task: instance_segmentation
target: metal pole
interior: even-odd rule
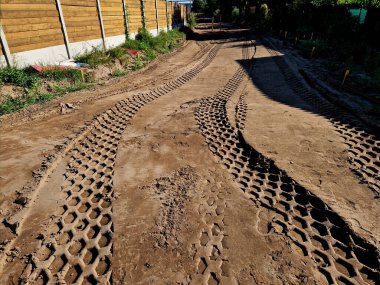
[[[156,12],[155,10],[156,14],[156,21],[157,35],[159,32],[159,24],[158,13],[158,9],[157,0],[155,0],[155,8]]]
[[[101,8],[100,4],[100,0],[96,0],[97,7],[99,20],[100,24],[102,40],[103,44],[103,49],[106,49],[105,36],[104,26],[102,16]]]
[[[4,52],[5,59],[9,68],[11,65],[11,55],[7,41],[5,35],[5,33],[1,24],[0,22],[0,39]]]
[[[56,0],[56,5],[58,10],[59,18],[61,25],[62,30],[64,38],[64,41],[67,53],[68,59],[72,58],[71,57],[71,54],[69,44],[69,39],[67,33],[67,31],[65,23],[62,9],[61,5],[60,0]]]
[[[144,0],[141,0],[141,7],[142,17],[142,21],[143,29],[146,29],[145,14],[145,4]]]
[[[126,0],[122,0],[123,9],[124,17],[125,31],[126,39],[129,39],[129,33],[128,18],[126,2]]]
[[[167,30],[169,30],[169,24],[168,9],[168,0],[165,1],[166,5],[166,16],[167,26]]]

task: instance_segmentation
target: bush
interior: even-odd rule
[[[315,47],[315,52],[313,53],[313,57],[326,57],[331,56],[332,49],[329,46],[325,41],[317,39],[318,40],[301,40],[300,42],[300,46],[303,51],[304,55],[308,57],[311,55],[312,48]]]
[[[231,15],[233,20],[236,20],[234,21],[238,20],[239,16],[240,16],[240,12],[238,7],[234,6],[233,6]]]
[[[187,22],[187,26],[191,29],[194,29],[197,24],[196,17],[197,16],[193,13],[190,13],[190,14],[189,18]]]
[[[2,84],[7,83],[16,85],[22,87],[26,89],[34,89],[39,85],[40,81],[40,80],[36,75],[32,74],[26,70],[24,69],[18,69],[14,67],[10,67],[8,68],[1,68],[0,71],[0,84]]]

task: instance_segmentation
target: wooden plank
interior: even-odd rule
[[[63,5],[77,6],[84,7],[96,7],[96,0],[88,0],[84,1],[74,0],[62,0],[61,3]]]
[[[1,10],[0,13],[0,17],[1,19],[28,18],[37,18],[50,17],[54,17],[58,18],[58,14],[56,10],[54,11],[27,11],[29,10],[21,11],[5,11]]]
[[[2,12],[13,11],[26,11],[24,10],[33,11],[38,11],[42,10],[47,11],[56,11],[56,7],[55,5],[47,4],[1,4],[1,8]]]
[[[53,0],[1,0],[1,3],[4,4],[53,4],[56,2]]]
[[[64,44],[64,42],[62,34],[56,34],[54,35],[49,35],[37,36],[30,38],[26,38],[14,39],[8,42],[11,52],[13,52],[14,48],[32,44],[43,44],[43,42],[56,41],[60,41],[61,44]]]
[[[34,31],[46,29],[60,29],[61,27],[60,23],[53,22],[55,23],[42,23],[25,25],[12,25],[14,26],[8,25],[6,27],[6,31],[9,33],[13,33],[29,31]]]
[[[14,39],[25,38],[31,37],[48,35],[61,34],[61,29],[57,29],[56,28],[52,29],[38,30],[22,32],[14,33],[7,33],[7,37],[8,41],[10,41]]]
[[[48,17],[44,18],[30,18],[16,19],[12,18],[8,19],[1,19],[2,24],[5,26],[22,25],[42,24],[43,23],[58,23],[58,21],[56,17]]]
[[[63,40],[55,40],[51,41],[46,41],[38,43],[31,44],[15,47],[12,48],[11,51],[13,53],[25,51],[29,51],[31,50],[43,48],[55,46],[60,45],[64,45]]]
[[[70,42],[74,43],[75,42],[87,41],[92,40],[101,39],[101,36],[99,35],[88,35],[84,36],[80,36],[76,37],[70,39]]]

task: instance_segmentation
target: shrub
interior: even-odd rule
[[[32,74],[26,70],[24,69],[18,69],[14,67],[8,67],[6,68],[1,68],[0,71],[0,84],[8,83],[17,85],[26,89],[34,89],[39,85],[40,81],[40,80],[36,75]]]
[[[313,55],[313,57],[326,57],[330,55],[331,55],[332,50],[326,42],[322,40],[316,39],[318,40],[301,40],[300,42],[300,46],[305,56],[310,56],[312,48],[315,47],[315,51]]]
[[[239,8],[235,6],[233,6],[231,15],[233,20],[237,20],[239,18],[240,14]]]
[[[189,18],[187,22],[187,26],[191,29],[194,29],[197,24],[196,17],[197,16],[193,13],[190,13],[190,14]]]

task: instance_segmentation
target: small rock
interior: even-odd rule
[[[19,205],[24,206],[28,203],[28,198],[26,197],[21,197],[23,196],[19,197],[13,202]]]
[[[147,262],[143,265],[147,268],[151,268],[153,266],[149,263]]]
[[[46,237],[41,233],[37,235],[36,239],[38,240],[42,240]]]

